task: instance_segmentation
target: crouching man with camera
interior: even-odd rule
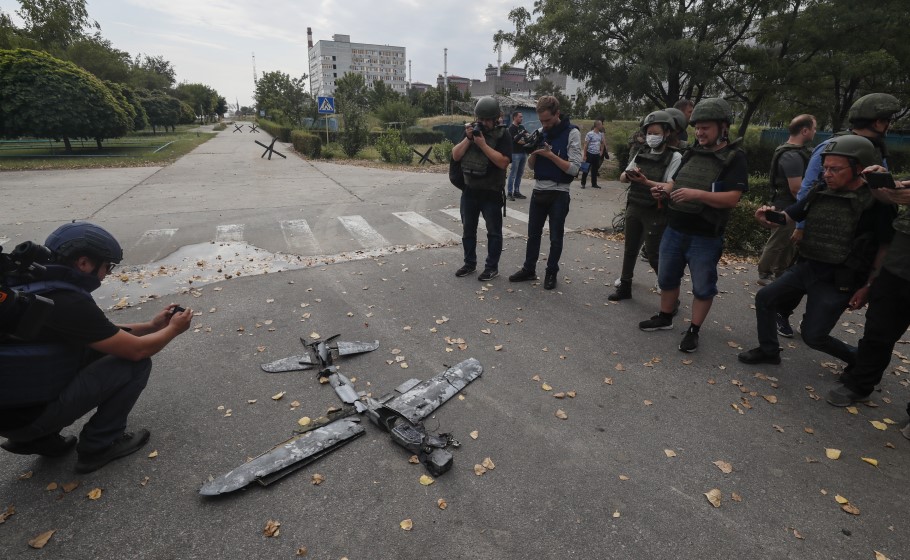
[[[754,216],[765,228],[805,220],[804,234],[798,248],[798,261],[779,278],[756,293],[755,305],[759,346],[738,355],[739,361],[749,364],[777,364],[781,362],[775,316],[782,306],[792,308],[792,302],[806,296],[806,311],[802,320],[801,335],[807,346],[840,359],[851,369],[856,361],[856,348],[830,335],[845,309],[859,310],[866,304],[871,281],[878,273],[894,233],[892,223],[896,215],[895,207],[876,200],[864,178],[863,169],[880,164],[881,159],[872,142],[860,135],[845,135],[830,139],[822,153],[823,183],[816,184],[805,197],[779,213],[769,206],[759,207]]]
[[[505,128],[497,125],[501,110],[498,102],[493,97],[482,97],[476,104],[474,110],[476,122],[465,125],[465,138],[452,149],[452,159],[461,164],[465,185],[461,196],[460,207],[463,230],[464,265],[455,272],[456,277],[463,277],[476,271],[477,261],[476,248],[479,217],[483,215],[487,232],[487,255],[483,271],[477,278],[481,281],[488,281],[498,276],[498,265],[503,246],[503,210],[505,203],[505,192],[506,170],[512,159],[512,139],[506,132]]]
[[[558,98],[552,96],[544,96],[538,99],[536,108],[542,127],[542,141],[530,155],[528,163],[534,171],[535,183],[529,209],[528,239],[525,262],[520,270],[509,277],[510,282],[536,280],[536,267],[539,256],[543,227],[548,219],[550,230],[550,249],[547,261],[544,288],[549,291],[555,288],[563,244],[565,221],[569,211],[570,198],[569,187],[579,171],[582,159],[581,136],[577,126],[571,124],[568,118],[560,115]],[[529,142],[528,147],[534,147],[533,143]]]
[[[55,255],[55,264],[49,264],[40,278],[11,278],[10,286],[25,294],[38,294],[54,302],[49,315],[33,340],[20,340],[10,335],[0,334],[0,435],[8,439],[0,447],[15,454],[57,457],[67,454],[75,447],[78,454],[76,472],[91,473],[112,461],[137,451],[149,440],[149,431],[126,432],[127,418],[147,383],[152,367],[150,358],[191,326],[192,312],[170,304],[147,323],[117,326],[110,322],[90,294],[122,259],[122,249],[114,237],[100,226],[84,222],[64,224],[50,235],[45,244]],[[72,436],[62,436],[59,432],[93,409],[97,409],[82,429],[78,441]]]

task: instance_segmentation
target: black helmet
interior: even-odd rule
[[[852,134],[836,136],[829,140],[822,153],[822,158],[831,155],[836,155],[846,157],[854,160],[864,167],[882,164],[881,159],[875,147],[872,142],[863,136]]]
[[[648,127],[653,124],[663,124],[668,130],[675,130],[675,123],[673,118],[666,110],[657,110],[647,115],[643,120],[640,128],[644,133]]]
[[[873,93],[863,96],[854,102],[849,111],[848,120],[852,123],[858,120],[890,120],[895,113],[899,112],[901,108],[900,103],[897,98],[889,94],[881,93]]]
[[[681,110],[674,108],[667,108],[663,110],[670,115],[673,119],[674,123],[674,129],[678,132],[682,131],[686,129],[688,124],[688,121],[685,115]]]
[[[481,97],[477,102],[474,108],[474,113],[477,119],[497,119],[501,113],[501,109],[499,103],[495,98],[487,96],[488,97]]]
[[[695,107],[689,121],[693,124],[702,121],[722,121],[732,125],[733,119],[732,109],[729,103],[723,98],[706,98],[699,102]]]
[[[48,236],[45,245],[60,257],[67,258],[79,255],[85,255],[96,259],[101,262],[120,263],[123,256],[122,248],[115,238],[107,231],[99,226],[88,222],[74,222],[60,226]]]

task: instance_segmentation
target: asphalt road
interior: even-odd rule
[[[488,283],[452,275],[461,263],[461,248],[394,214],[412,212],[457,235],[459,227],[443,210],[457,203],[443,176],[393,172],[300,160],[262,160],[250,137],[225,132],[168,168],[0,174],[7,209],[0,222],[4,248],[28,238],[40,239],[63,219],[94,219],[122,238],[128,254],[122,272],[99,290],[99,300],[117,322],[143,321],[169,301],[198,310],[191,329],[156,357],[151,382],[131,415],[131,426],[151,429],[153,439],[143,451],[86,476],[73,473],[74,456],[56,461],[0,454],[0,511],[11,505],[17,512],[0,525],[0,549],[4,558],[291,558],[304,546],[309,558],[833,558],[909,558],[910,443],[896,430],[904,421],[910,376],[897,355],[871,407],[859,406],[854,415],[815,399],[834,385],[833,359],[787,340],[782,366],[746,367],[736,362],[736,353],[754,344],[754,266],[724,263],[718,296],[695,355],[677,351],[690,296],[672,331],[642,333],[635,326],[657,309],[653,275],[639,262],[632,300],[613,305],[606,300],[621,265],[622,244],[581,233],[582,229],[607,225],[621,198],[619,189],[575,192],[557,291],[497,278]],[[419,483],[424,467],[408,464],[408,454],[367,422],[365,436],[268,488],[253,486],[216,500],[199,497],[198,486],[290,436],[302,416],[316,417],[340,401],[309,372],[265,375],[258,364],[300,352],[299,338],[315,334],[381,342],[380,350],[340,362],[358,390],[382,394],[410,377],[427,378],[470,356],[480,359],[485,374],[429,419],[428,428],[453,433],[461,443],[452,470],[427,487]],[[521,264],[524,239],[508,238],[500,268],[505,277]],[[862,312],[845,314],[836,334],[855,343],[865,320]],[[29,549],[28,540],[51,529],[57,530],[41,551]],[[383,239],[338,219],[356,215]],[[262,536],[269,519],[282,523],[277,537]],[[496,467],[478,477],[473,468],[489,457]],[[847,498],[860,515],[845,513],[834,496]],[[723,496],[717,509],[703,495],[714,488]],[[69,493],[47,487],[76,481],[80,486]],[[283,230],[281,222],[306,221],[312,238],[300,224]],[[826,447],[842,450],[838,461],[826,458]],[[895,420],[882,432],[869,422]],[[521,220],[507,218],[512,230],[521,233]],[[85,496],[96,487],[103,491],[96,501]],[[465,350],[445,340],[464,338]],[[407,518],[414,524],[409,532],[398,525]],[[714,461],[730,463],[726,474]]]

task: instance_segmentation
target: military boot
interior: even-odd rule
[[[631,282],[621,281],[617,287],[614,293],[608,296],[608,300],[613,301],[619,301],[631,298]]]

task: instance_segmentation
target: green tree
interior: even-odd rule
[[[428,88],[426,91],[420,92],[417,98],[417,105],[424,116],[431,116],[443,114],[444,110],[444,101],[442,88]]]
[[[212,88],[206,85],[198,83],[180,83],[174,89],[173,96],[187,104],[193,110],[195,114],[201,115],[206,121],[215,114],[215,109],[218,103],[218,92]]]
[[[495,43],[512,45],[516,52],[511,62],[525,61],[535,74],[551,68],[586,81],[593,94],[649,99],[655,108],[671,106],[681,97],[698,98],[717,84],[717,77],[732,49],[748,39],[756,21],[770,10],[770,4],[778,0],[591,0],[537,0],[532,14],[522,7],[513,9],[508,16],[516,28],[511,32],[499,31],[494,37]]]
[[[377,118],[384,123],[394,122],[403,123],[402,128],[414,125],[420,115],[420,109],[411,105],[403,99],[398,99],[394,100],[390,100],[375,109],[374,113]]]
[[[129,82],[135,89],[160,90],[168,90],[173,87],[176,79],[176,73],[170,62],[165,59],[161,56],[152,56],[139,54],[132,60]]]
[[[130,76],[131,58],[129,53],[114,48],[110,41],[104,38],[97,32],[94,36],[81,37],[72,43],[65,53],[67,59],[88,71],[100,79],[121,83],[127,83]]]
[[[20,8],[17,13],[25,23],[25,33],[36,41],[43,48],[57,52],[63,51],[76,41],[84,36],[85,30],[91,28],[100,29],[97,23],[90,19],[86,7],[86,0],[19,0]]]
[[[562,88],[558,86],[551,80],[544,75],[539,80],[534,92],[536,97],[548,95],[556,97],[560,104],[560,109],[563,114],[570,114],[573,108],[571,99],[563,93]]]
[[[256,83],[255,99],[260,110],[266,110],[268,115],[280,115],[279,121],[298,127],[313,105],[312,98],[305,88],[306,73],[299,78],[292,78],[288,74],[278,71],[264,73]]]
[[[374,109],[393,101],[397,101],[401,97],[392,87],[387,85],[383,80],[378,80],[373,82],[372,89],[369,91],[370,107]]]
[[[173,98],[161,91],[138,90],[137,93],[140,101],[146,113],[154,134],[157,134],[157,128],[162,127],[167,131],[168,127],[175,127],[178,123],[181,117],[182,106],[179,100]]]
[[[369,95],[362,74],[349,73],[336,81],[335,97],[338,111],[343,115],[344,127],[340,138],[343,150],[349,157],[353,157],[361,149],[367,145],[369,137],[367,119],[367,109],[369,105]]]
[[[136,131],[143,130],[149,126],[149,121],[145,110],[141,103],[140,98],[137,92],[127,85],[108,81],[105,83],[111,91],[120,95],[132,109],[126,111],[132,118],[132,125],[131,130]]]
[[[34,50],[18,49],[14,50],[0,50],[0,119],[0,135],[7,137],[26,136],[63,139],[67,149],[71,151],[70,138],[95,138],[100,145],[102,139],[123,136],[131,127],[131,122],[125,110],[107,87],[94,76],[73,64]]]

